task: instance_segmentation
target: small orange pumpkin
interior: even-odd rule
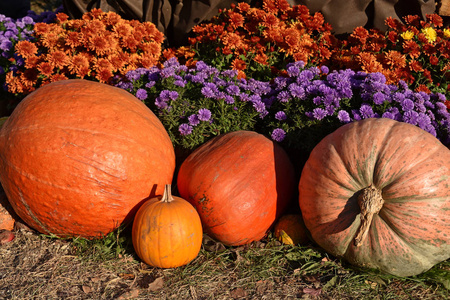
[[[6,230],[10,231],[13,230],[17,216],[11,206],[2,188],[0,188],[0,230]],[[4,123],[8,118],[9,117],[1,117],[0,120],[0,128],[2,127]]]
[[[292,245],[305,244],[309,242],[309,238],[308,236],[306,227],[300,214],[287,214],[289,215],[284,215],[279,219],[274,228],[274,234],[277,239],[284,244]]]
[[[133,224],[132,231],[132,240],[134,248],[138,256],[147,264],[154,267],[165,268],[173,268],[185,265],[197,257],[201,247],[203,234],[202,226],[200,218],[194,207],[187,201],[179,197],[172,196],[171,191],[171,184],[166,184],[164,191],[164,195],[150,199],[141,206],[136,214]]]
[[[14,229],[15,221],[18,218],[11,206],[2,188],[0,188],[0,230],[6,230],[10,231]]]

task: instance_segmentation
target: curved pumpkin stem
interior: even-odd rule
[[[168,203],[174,201],[174,200],[171,193],[171,184],[166,184],[165,186],[163,195],[160,201]]]
[[[360,207],[361,211],[360,218],[361,222],[360,226],[357,231],[354,241],[356,247],[358,247],[362,244],[366,237],[374,214],[378,214],[384,204],[384,200],[382,196],[381,190],[377,188],[372,184],[371,185],[362,190],[362,191],[358,198],[358,203]]]

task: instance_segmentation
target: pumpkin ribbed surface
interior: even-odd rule
[[[432,135],[413,125],[383,118],[353,122],[343,126],[323,139],[313,150],[302,172],[299,187],[299,201],[304,221],[314,240],[329,253],[339,257],[343,257],[353,264],[365,267],[376,268],[398,276],[411,276],[429,269],[436,264],[450,258],[450,151]]]
[[[161,122],[144,104],[128,92],[108,85],[86,80],[75,79],[50,83],[29,94],[16,108],[0,130],[0,179],[8,198],[17,214],[30,226],[41,232],[63,236],[99,237],[110,232],[123,223],[130,221],[141,202],[146,199],[162,193],[165,184],[171,183],[175,166],[175,157],[172,143]]]
[[[276,219],[281,215],[294,194],[296,184],[293,166],[284,150],[277,144],[260,134],[250,131],[235,131],[216,137],[196,149],[182,164],[178,173],[177,184],[180,195],[195,206],[199,214],[205,231],[213,238],[227,245],[243,245],[263,238]]]

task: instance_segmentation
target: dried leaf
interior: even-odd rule
[[[137,298],[139,295],[139,289],[135,288],[131,290],[127,292],[126,292],[120,296],[119,295],[118,300],[122,300],[133,299]]]
[[[82,287],[83,292],[87,294],[91,292],[92,291],[91,287],[84,285]]]
[[[230,296],[235,299],[243,298],[247,297],[247,292],[242,288],[236,288],[230,292]]]
[[[119,277],[120,277],[127,280],[133,280],[135,277],[135,275],[130,273],[121,273],[117,275],[119,275]]]
[[[148,287],[149,291],[155,291],[159,290],[164,287],[164,282],[163,277],[158,277],[160,278],[156,278],[152,283],[150,283]]]
[[[12,241],[13,239],[14,241],[15,236],[13,232],[7,230],[3,230],[5,231],[0,232],[0,245],[2,245]]]
[[[322,290],[320,289],[308,288],[304,288],[303,291],[304,294],[307,294],[313,296],[319,296],[321,294]]]

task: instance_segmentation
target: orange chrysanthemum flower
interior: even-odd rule
[[[37,68],[41,74],[47,77],[49,77],[53,74],[54,70],[52,65],[48,62],[43,61],[45,62],[40,63]]]
[[[37,65],[40,61],[40,57],[36,56],[31,56],[25,59],[25,68],[28,69],[32,68],[36,68]]]
[[[223,37],[223,45],[231,49],[235,49],[243,46],[243,42],[241,36],[237,34],[233,33],[230,33]]]
[[[81,46],[82,44],[80,40],[81,38],[80,34],[77,32],[68,32],[65,39],[65,44],[68,46],[73,49],[74,48]]]
[[[57,22],[62,23],[66,22],[69,18],[70,17],[66,14],[61,12],[56,14]]]
[[[88,43],[86,46],[87,48],[92,50],[98,55],[103,55],[110,52],[113,48],[111,46],[108,42],[108,39],[104,37],[106,36],[94,35],[96,36],[92,36],[88,39]]]
[[[49,32],[50,32],[51,25],[46,23],[36,23],[34,26],[34,30],[36,35],[43,35]]]
[[[133,33],[133,28],[127,23],[123,22],[119,22],[121,23],[117,23],[113,28],[113,31],[118,35],[123,38],[127,37],[128,36]]]
[[[38,50],[37,46],[33,43],[29,41],[23,40],[25,41],[20,41],[16,43],[15,49],[16,53],[24,58],[27,58],[36,55]]]
[[[247,66],[245,62],[241,59],[236,58],[236,59],[233,60],[231,64],[232,68],[232,69],[240,71],[245,70]]]
[[[248,11],[251,7],[248,3],[244,2],[239,2],[241,3],[238,3],[236,7],[237,7],[237,8],[240,12],[244,12],[244,13]]]
[[[392,69],[398,68],[402,68],[406,66],[406,57],[398,51],[392,50],[390,50],[384,54],[385,61],[386,65],[390,67]]]
[[[120,15],[114,12],[110,11],[103,15],[103,17],[106,25],[113,26],[114,26],[119,23],[122,22],[122,19]]]
[[[57,50],[53,52],[48,54],[47,55],[47,60],[53,67],[58,68],[62,68],[66,66],[70,63],[70,59],[69,58],[64,52],[60,50]]]
[[[244,25],[244,18],[241,14],[234,12],[230,12],[229,15],[231,25],[235,28],[236,28],[240,27]]]
[[[277,27],[279,25],[280,21],[275,15],[271,14],[266,14],[263,19],[264,20],[262,24],[262,26],[267,27]]]
[[[361,69],[366,72],[371,73],[373,73],[378,72],[383,73],[383,67],[381,63],[377,61],[376,57],[372,54],[367,52],[361,52],[357,57],[357,58],[361,65]]]

